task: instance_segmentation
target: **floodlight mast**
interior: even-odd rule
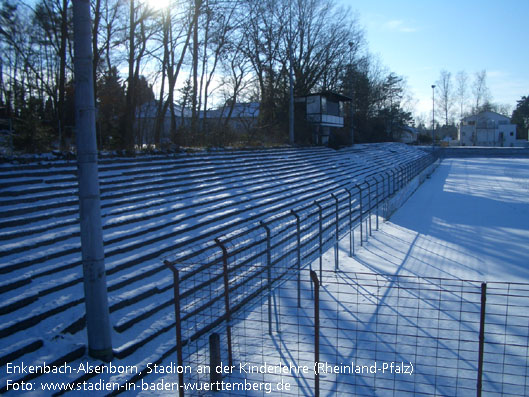
[[[98,177],[97,150],[95,128],[95,107],[93,87],[90,6],[89,0],[73,0],[74,44],[75,104],[76,136],[79,188],[81,241],[87,328],[88,338],[88,352],[90,356],[106,361],[111,361],[113,355],[111,337],[108,304],[100,205],[100,193]]]
[[[436,85],[433,85],[431,86],[432,90],[432,152],[434,151],[435,139],[435,99],[434,101],[435,96],[434,94]]]
[[[289,20],[288,43],[289,71],[289,141],[290,145],[295,145],[294,118],[294,82],[293,77],[292,54],[292,12],[290,2],[289,5]]]
[[[354,96],[353,69],[352,62],[353,46],[354,44],[351,40],[349,43],[350,50],[349,57],[349,61],[351,73],[350,80],[351,78],[351,93],[350,93],[352,100],[351,98],[350,105],[350,136],[351,146],[354,146],[354,136],[353,115],[354,107],[353,102]]]

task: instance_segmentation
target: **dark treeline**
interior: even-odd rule
[[[245,144],[288,142],[289,66],[293,68],[294,96],[323,91],[333,91],[353,97],[355,139],[360,142],[398,139],[399,127],[411,123],[405,80],[384,68],[369,54],[358,19],[350,10],[341,8],[332,0],[173,0],[164,8],[153,7],[156,2],[145,0],[92,0],[94,85],[97,111],[97,138],[100,149],[123,149],[131,151],[143,144],[158,146],[231,144],[243,138]],[[1,0],[0,21],[0,103],[2,118],[12,120],[15,149],[33,152],[54,148],[69,149],[74,139],[72,0]],[[242,135],[228,134],[235,104],[260,102],[258,123]],[[147,136],[137,127],[138,109],[150,103],[153,116],[152,133]],[[205,111],[212,108],[224,108],[214,126],[201,120]],[[350,123],[350,108],[346,107],[346,124]]]

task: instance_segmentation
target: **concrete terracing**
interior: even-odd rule
[[[374,144],[336,151],[327,148],[279,149],[220,151],[129,159],[119,158],[100,161],[99,167],[106,264],[115,364],[134,365],[142,361],[155,362],[174,350],[174,311],[172,305],[172,276],[160,261],[165,255],[210,241],[214,238],[305,202],[310,202],[370,175],[428,156],[428,151],[399,144]],[[6,375],[6,365],[31,365],[77,363],[88,360],[95,365],[99,363],[86,356],[86,337],[79,229],[76,166],[71,162],[42,161],[25,164],[5,164],[0,167],[0,339],[0,392],[5,392],[7,379],[18,381],[39,378],[40,382],[54,379],[52,375],[32,374]],[[60,381],[71,382],[84,379],[78,374],[67,374]]]

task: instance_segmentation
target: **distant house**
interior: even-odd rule
[[[227,105],[221,108],[209,110],[204,113],[203,111],[198,114],[198,119],[202,126],[205,121],[208,126],[219,125],[226,125],[231,128],[233,132],[246,132],[257,125],[257,121],[259,114],[259,103],[255,102],[249,103],[235,103],[233,106]],[[137,135],[143,146],[155,144],[154,136],[159,104],[158,100],[152,100],[138,107],[136,113],[135,126]],[[192,114],[190,109],[174,104],[175,122],[177,129],[183,126],[190,126]],[[171,141],[171,109],[168,107],[163,118],[160,136],[162,143]]]
[[[205,113],[205,119],[208,124],[226,125],[230,127],[233,132],[247,132],[251,129],[257,126],[258,119],[259,115],[260,105],[258,102],[250,102],[248,103],[234,103],[232,106],[228,104],[220,108],[209,110]],[[204,112],[200,112],[200,118],[204,121]]]
[[[458,140],[462,146],[487,146],[510,147],[515,146],[516,138],[516,124],[511,124],[509,118],[500,114],[490,111],[485,111],[478,114],[466,117],[462,119],[458,130]]]
[[[415,143],[417,142],[419,133],[417,129],[413,127],[407,126],[405,126],[400,128],[400,130],[399,135],[400,133],[399,141],[403,143],[410,144]]]
[[[304,127],[298,121],[304,120],[312,131],[312,143],[319,145],[328,145],[331,132],[331,128],[340,128],[344,127],[343,107],[343,103],[351,101],[351,98],[337,93],[329,92],[322,92],[295,98],[295,114],[297,126],[296,127],[296,136],[299,136],[299,129]]]
[[[136,113],[135,126],[137,134],[140,138],[140,142],[136,142],[136,144],[147,145],[153,145],[155,142],[154,136],[158,110],[159,101],[155,100],[147,102],[137,108]],[[171,125],[171,109],[168,107],[163,118],[160,134],[161,143],[170,141]],[[187,122],[187,120],[191,115],[191,111],[174,104],[173,107],[175,115],[176,128],[178,128]]]

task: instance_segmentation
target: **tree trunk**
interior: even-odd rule
[[[192,110],[191,129],[194,134],[197,130],[198,112],[197,113],[198,85],[198,52],[199,48],[198,37],[198,22],[201,4],[203,0],[195,0],[194,14],[193,19],[193,31],[192,70],[193,81],[192,94],[191,103],[192,101]]]
[[[133,130],[134,125],[135,89],[134,69],[135,61],[135,30],[136,26],[135,15],[135,4],[134,0],[130,0],[129,19],[129,35],[128,39],[129,43],[128,66],[128,80],[126,100],[126,107],[124,125],[124,129],[122,132],[122,144],[125,149],[130,152],[134,151]]]
[[[66,63],[66,59],[67,53],[66,49],[68,30],[67,20],[68,0],[62,0],[61,21],[61,31],[59,55],[60,60],[59,73],[58,114],[59,151],[62,149],[62,142],[64,138],[63,134],[64,126],[64,105],[65,97]]]

